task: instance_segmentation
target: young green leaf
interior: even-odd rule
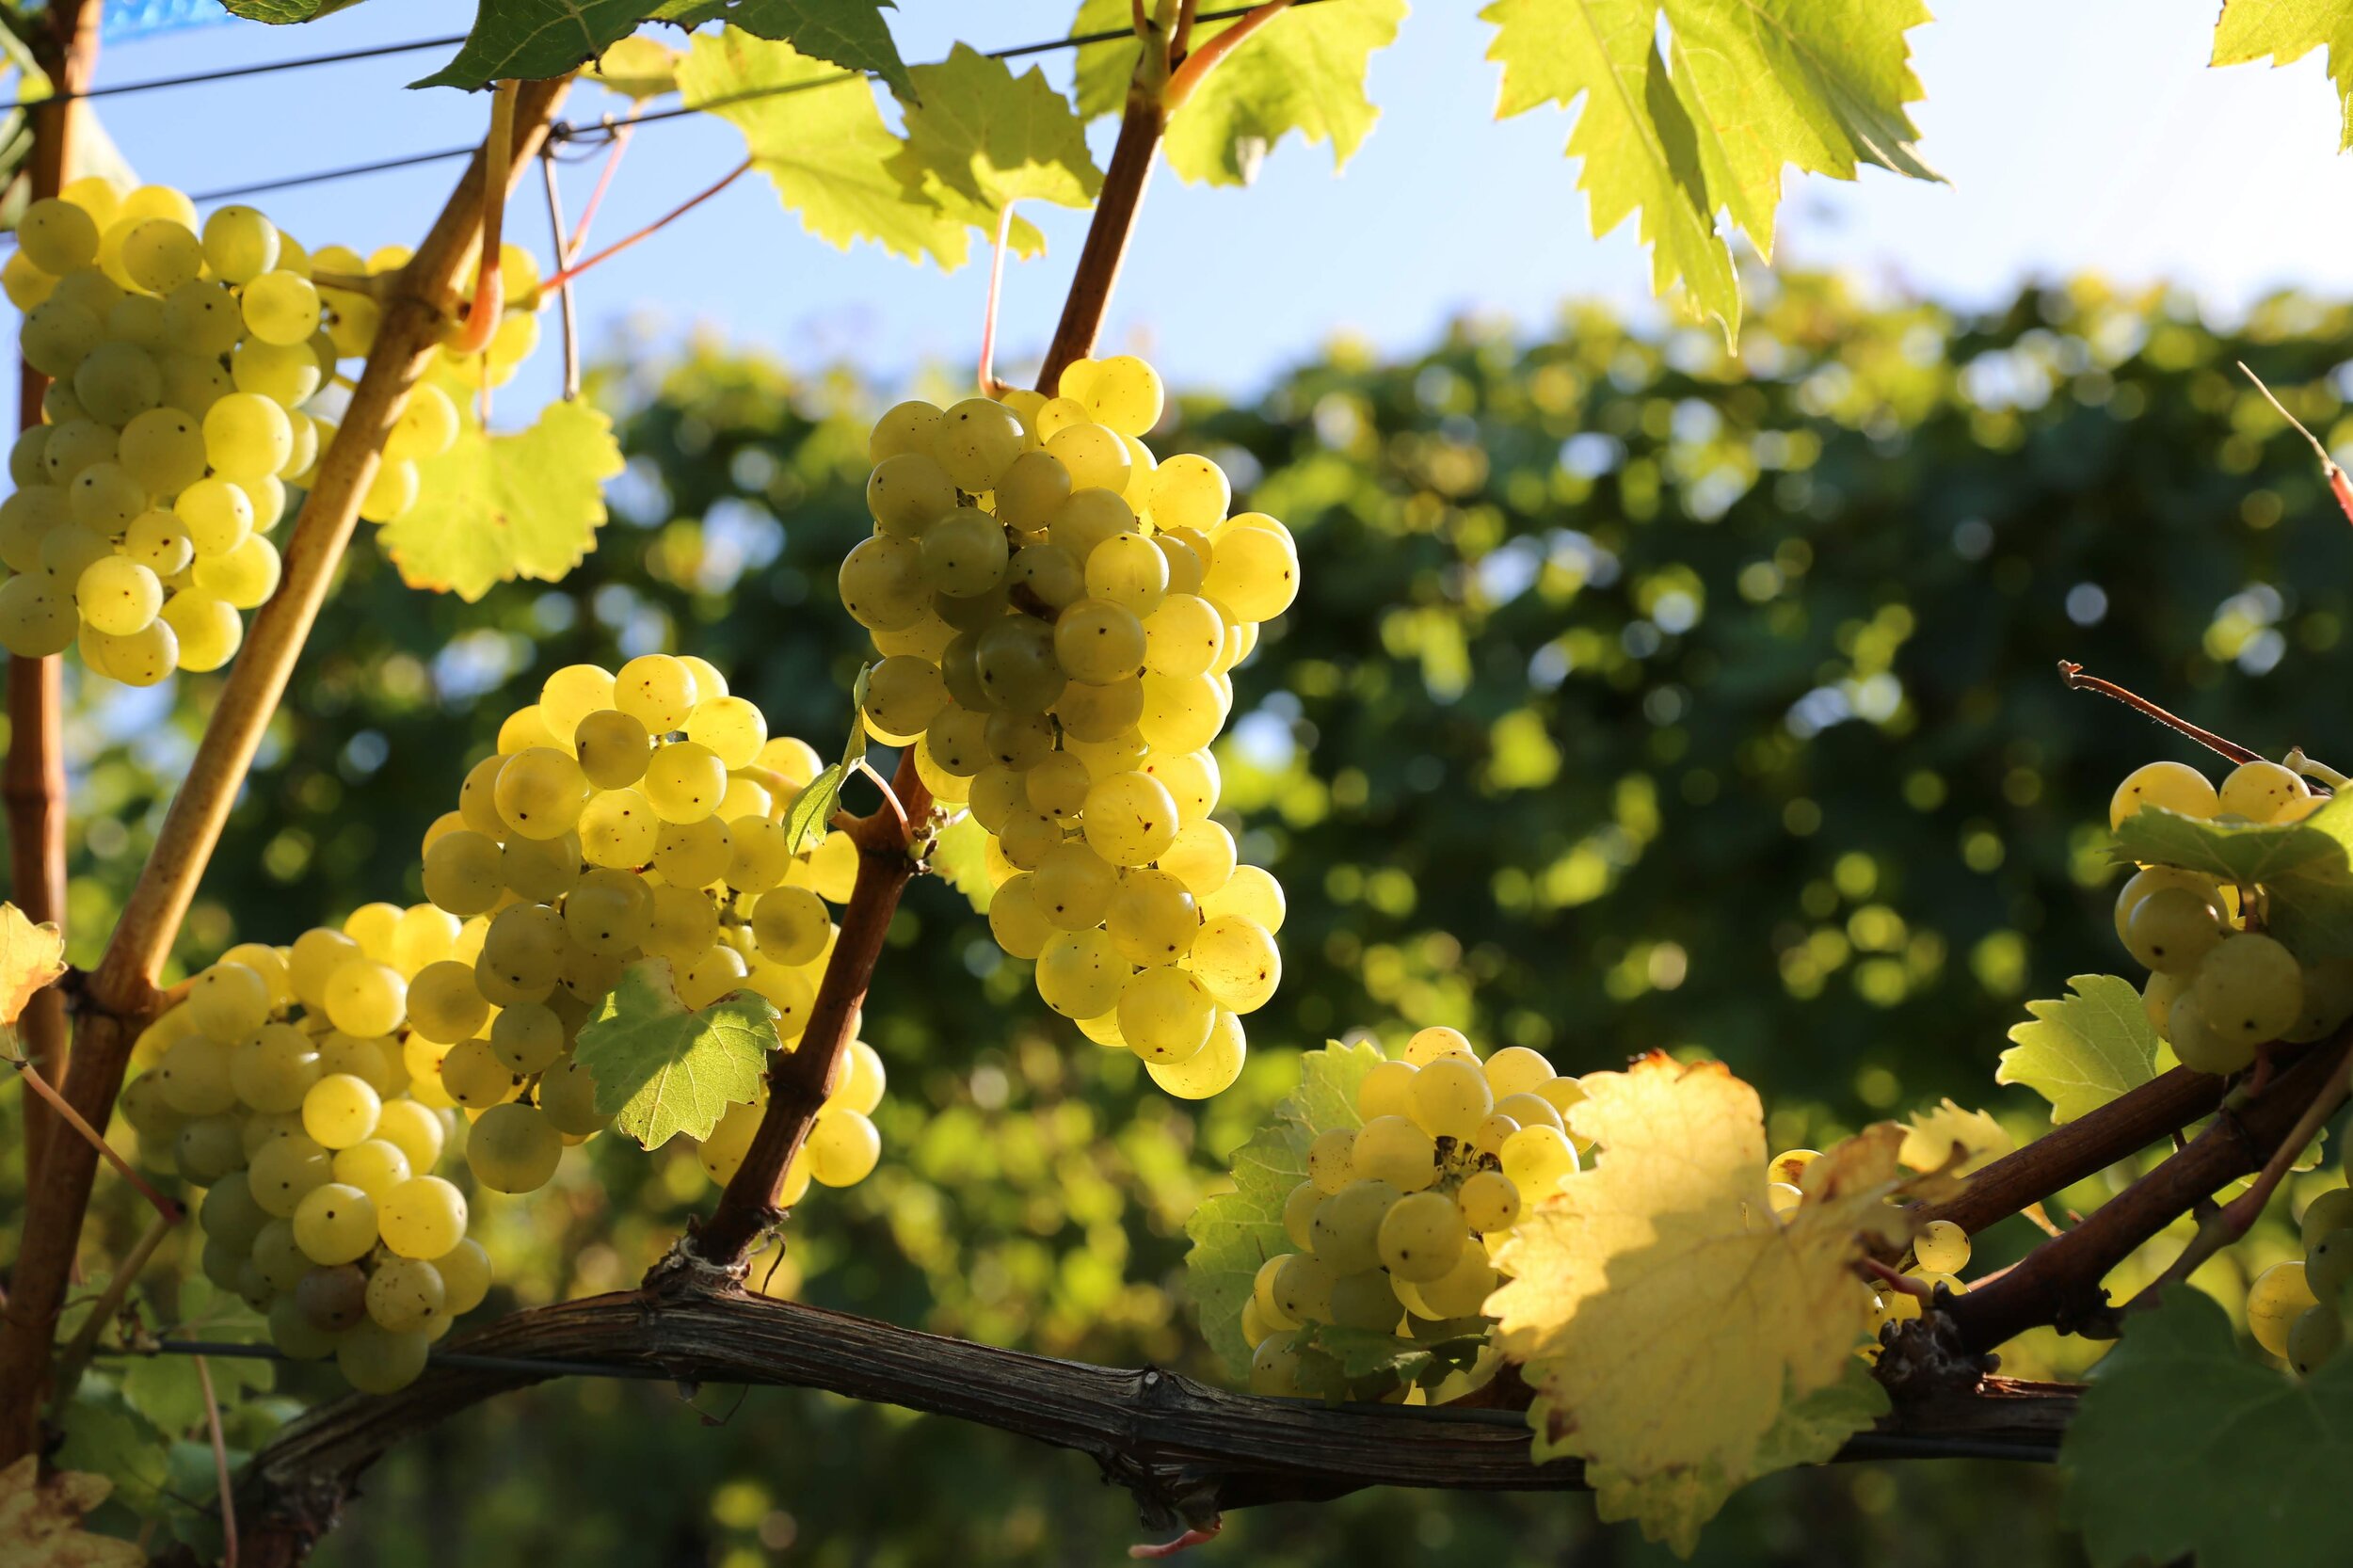
[[[2353,1357],[2338,1354],[2305,1381],[2259,1364],[2241,1349],[2222,1307],[2199,1290],[2176,1287],[2155,1311],[2131,1316],[2120,1344],[2100,1363],[2063,1441],[2059,1463],[2067,1480],[2065,1514],[2081,1531],[2095,1568],[2195,1560],[2201,1568],[2316,1568],[2344,1561],[2342,1479],[2353,1465]]]
[[[697,1140],[706,1137],[729,1105],[756,1101],[768,1054],[778,1047],[773,1005],[750,992],[740,993],[697,1012],[687,1008],[677,993],[669,961],[654,957],[631,965],[596,1016],[579,1031],[576,1058],[596,1079],[596,1111],[615,1118],[615,1127],[649,1150],[681,1132]]]
[[[2117,831],[2116,859],[2180,867],[2245,886],[2260,884],[2265,889],[2266,930],[2308,964],[2353,954],[2353,799],[2341,794],[2302,821],[2290,824],[2224,824],[2194,818],[2160,808],[2145,808],[2126,819]]]
[[[903,145],[884,123],[870,83],[841,79],[837,70],[781,42],[766,41],[732,28],[716,37],[697,35],[679,72],[679,86],[688,106],[703,106],[738,126],[758,167],[769,175],[786,207],[798,212],[808,232],[841,249],[867,239],[909,261],[934,260],[946,271],[962,265],[969,252],[969,229],[906,186],[889,166]]]
[[[2149,1021],[2137,988],[2115,976],[2079,976],[2070,980],[2071,995],[2062,1000],[2028,1002],[2031,1018],[2009,1031],[2014,1045],[2000,1056],[1994,1081],[2025,1085],[2050,1101],[2055,1124],[2070,1121],[2152,1080],[2160,1042]]]
[[[784,824],[789,854],[802,855],[824,839],[838,804],[848,768],[842,762],[828,765],[799,792],[789,808]]]
[[[1236,1191],[1205,1199],[1188,1222],[1187,1288],[1198,1310],[1205,1337],[1238,1374],[1249,1367],[1252,1352],[1241,1333],[1241,1313],[1260,1265],[1269,1257],[1297,1250],[1283,1229],[1283,1205],[1305,1175],[1307,1146],[1323,1131],[1363,1125],[1354,1104],[1359,1085],[1383,1057],[1376,1046],[1334,1044],[1303,1055],[1300,1087],[1277,1109],[1274,1118],[1234,1153],[1231,1166]]]
[[[1332,146],[1335,167],[1343,167],[1369,133],[1380,113],[1365,92],[1370,55],[1394,42],[1406,0],[1333,0],[1276,16],[1212,69],[1188,101],[1171,116],[1164,136],[1170,167],[1186,182],[1241,185],[1253,180],[1266,154],[1289,133]],[[1081,48],[1077,68],[1080,110],[1090,119],[1120,111],[1139,54],[1140,44],[1131,38]],[[1093,34],[1127,24],[1131,15],[1126,0],[1084,0],[1073,24],[1073,35]],[[1235,25],[1232,20],[1199,24],[1193,37],[1195,48]]]
[[[2211,65],[2217,68],[2269,58],[2275,68],[2288,66],[2317,48],[2328,49],[2327,70],[2341,100],[2341,151],[2353,149],[2353,8],[2332,0],[2225,0],[2216,28]]]
[[[1035,67],[1016,77],[1007,65],[958,42],[946,63],[916,67],[913,74],[920,100],[905,109],[906,142],[890,165],[906,187],[949,214],[993,235],[1004,208],[1016,200],[1040,200],[1070,207],[1087,207],[1100,191],[1102,180],[1086,145],[1083,124],[1068,102]],[[1007,235],[1015,254],[1028,256],[1042,252],[1045,241],[1033,225],[1016,217]]]
[[[894,0],[667,0],[654,16],[691,30],[719,17],[760,38],[790,43],[802,54],[843,69],[863,72],[878,77],[904,99],[917,95],[906,67],[881,12],[895,8]]]
[[[470,420],[450,451],[422,462],[419,499],[409,510],[379,531],[378,543],[410,586],[455,593],[469,602],[479,600],[495,584],[519,579],[552,582],[563,578],[594,548],[596,531],[607,519],[600,486],[625,467],[608,418],[581,401],[549,403],[531,428],[515,434],[488,434]]]

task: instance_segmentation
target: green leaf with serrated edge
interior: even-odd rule
[[[132,1358],[121,1371],[121,1391],[125,1401],[165,1433],[175,1436],[186,1434],[206,1420],[201,1386],[192,1357],[173,1352]],[[273,1366],[266,1360],[238,1356],[208,1359],[216,1402],[225,1413],[251,1394],[268,1390],[273,1384]]]
[[[1495,0],[1480,15],[1497,29],[1487,56],[1504,67],[1498,116],[1510,116],[1549,102],[1565,106],[1583,99],[1566,152],[1582,162],[1579,183],[1589,197],[1591,229],[1598,238],[1639,214],[1639,238],[1652,248],[1652,287],[1663,296],[1680,283],[1696,312],[1718,318],[1731,342],[1740,318],[1738,284],[1729,248],[1715,231],[1713,215],[1719,200],[1709,189],[1691,112],[1671,77],[1657,43],[1658,0]]]
[[[2078,1528],[2095,1568],[2194,1559],[2201,1568],[2333,1568],[2344,1561],[2344,1478],[2353,1467],[2353,1356],[2339,1354],[2301,1382],[2255,1361],[2238,1343],[2223,1308],[2199,1290],[2175,1288],[2156,1310],[2129,1317],[2121,1343],[2099,1363],[2063,1440],[2059,1463],[2067,1481],[2063,1515]]]
[[[658,0],[478,0],[477,16],[459,53],[440,71],[410,84],[414,88],[453,87],[473,91],[504,79],[544,79],[561,75],[589,61],[661,8]]]
[[[2265,930],[2308,963],[2353,955],[2353,791],[2340,793],[2309,817],[2293,824],[2220,824],[2148,807],[2127,818],[2118,829],[2115,855],[2118,860],[2181,867],[2243,885],[2261,885],[2265,892]]]
[[[234,16],[271,24],[295,24],[313,21],[356,6],[360,0],[223,0],[226,8]]]
[[[928,858],[929,869],[968,900],[977,913],[986,914],[996,888],[988,875],[985,857],[987,833],[968,811],[936,835]]]
[[[799,792],[788,810],[784,824],[789,854],[796,855],[806,852],[824,839],[836,809],[848,769],[842,763],[829,764]]]
[[[865,239],[910,261],[935,260],[946,271],[963,264],[969,252],[969,228],[906,188],[888,166],[903,145],[884,123],[870,83],[840,80],[834,68],[778,42],[763,40],[731,28],[717,37],[696,36],[678,75],[686,105],[706,106],[742,130],[755,162],[772,179],[786,207],[799,213],[807,231],[840,249]]]
[[[1303,1055],[1300,1086],[1277,1109],[1273,1120],[1235,1152],[1231,1165],[1235,1191],[1205,1199],[1188,1222],[1187,1289],[1198,1311],[1205,1337],[1238,1375],[1249,1368],[1252,1352],[1241,1336],[1240,1316],[1259,1266],[1269,1257],[1297,1250],[1282,1227],[1282,1209],[1290,1192],[1305,1176],[1306,1148],[1320,1132],[1362,1125],[1354,1105],[1358,1086],[1383,1057],[1376,1046],[1333,1044]]]
[[[619,474],[625,466],[607,416],[579,401],[557,401],[545,407],[531,428],[515,434],[487,434],[469,417],[451,450],[419,463],[420,495],[408,510],[378,531],[378,544],[410,586],[455,594],[472,603],[501,583],[522,579],[546,582],[561,580],[594,549],[597,530],[607,519],[600,484]]]
[[[1995,1082],[2026,1086],[2051,1102],[2053,1123],[2068,1122],[2150,1080],[2154,1075],[2159,1041],[2147,1016],[2139,991],[2130,982],[2114,976],[2078,976],[2070,980],[2071,995],[2062,1000],[2028,1002],[2031,1020],[2015,1025],[2008,1035],[2015,1044],[1999,1057]]]
[[[2216,68],[2267,59],[2277,68],[2289,65],[2318,48],[2328,49],[2327,69],[2341,100],[2341,151],[2353,148],[2353,7],[2341,0],[2225,0],[2216,29],[2211,63]]]
[[[1103,183],[1086,145],[1083,124],[1065,97],[1035,67],[1016,77],[1008,66],[958,43],[946,62],[914,70],[921,103],[905,110],[906,142],[890,166],[904,184],[942,210],[993,235],[1005,208],[1016,200],[1034,200],[1073,207],[1089,206]],[[1008,231],[1008,246],[1019,256],[1036,255],[1044,250],[1044,238],[1033,226],[1017,217]]]
[[[864,705],[870,680],[871,665],[864,665],[855,684],[852,721],[842,752],[842,763],[845,769],[862,760],[867,750],[869,735]]]
[[[1442,1340],[1424,1341],[1384,1333],[1328,1324],[1307,1324],[1294,1332],[1294,1344],[1302,1349],[1313,1348],[1332,1358],[1341,1377],[1352,1383],[1379,1376],[1392,1376],[1396,1384],[1431,1383],[1475,1364],[1487,1340],[1483,1334],[1452,1336]]]
[[[876,75],[904,99],[920,96],[881,13],[893,0],[737,0],[716,5],[708,0],[687,0],[701,15],[688,27],[721,14],[732,24],[763,39],[788,42],[802,54],[844,68]]]
[[[778,1046],[775,1008],[763,999],[744,991],[699,1011],[687,1009],[676,990],[670,963],[652,957],[631,965],[594,1019],[582,1027],[575,1048],[577,1059],[596,1079],[596,1110],[647,1149],[656,1148],[680,1132],[702,1140],[729,1105],[756,1101],[768,1055]]]
[[[1665,0],[1674,85],[1692,115],[1707,186],[1765,257],[1770,258],[1784,167],[1853,181],[1859,163],[1874,164],[1917,179],[1939,180],[1912,145],[1918,134],[1904,107],[1924,95],[1911,64],[1906,31],[1931,19],[1916,0]]]
[[[1379,113],[1365,92],[1369,56],[1394,41],[1407,0],[1327,0],[1326,4],[1287,11],[1265,24],[1211,70],[1187,102],[1170,117],[1163,137],[1171,168],[1188,182],[1242,185],[1253,180],[1266,153],[1293,131],[1306,142],[1330,144],[1336,168],[1344,166],[1369,133]],[[1089,118],[1119,111],[1140,54],[1134,38],[1082,47],[1076,66],[1080,110]],[[1074,37],[1125,25],[1132,14],[1124,0],[1084,0],[1072,27]],[[1235,24],[1226,21],[1199,24],[1193,40],[1195,48]]]

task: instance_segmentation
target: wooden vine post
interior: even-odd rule
[[[279,592],[256,614],[196,753],[99,967],[88,982],[63,1095],[95,1127],[106,1125],[137,1034],[154,1012],[161,971],[272,714],[276,712],[358,520],[360,504],[380,465],[383,442],[456,306],[458,285],[475,258],[484,222],[485,157],[479,153],[386,299],[378,336],[285,550]],[[53,1138],[28,1191],[23,1241],[0,1333],[0,1467],[37,1448],[56,1329],[87,1213],[98,1152],[84,1139]],[[513,100],[511,143],[504,157],[507,189],[530,164],[570,82],[566,78],[525,84]]]
[[[7,675],[8,752],[0,792],[5,793],[10,856],[10,898],[30,920],[64,926],[66,911],[66,811],[62,729],[62,655],[28,659],[10,655]],[[78,125],[90,113],[77,98],[90,84],[99,54],[99,0],[59,0],[33,24],[32,55],[58,95],[28,112],[31,142],[26,169],[29,200],[55,198],[67,183]],[[33,1067],[53,1082],[61,1080],[68,1066],[69,1027],[64,991],[53,985],[34,996],[18,1022],[19,1046]],[[42,1150],[57,1126],[50,1108],[28,1096],[23,1109],[24,1166],[27,1190],[34,1184]],[[19,429],[29,429],[42,423],[47,376],[21,360],[19,378]]]

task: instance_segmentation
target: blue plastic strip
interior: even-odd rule
[[[218,0],[105,0],[100,35],[106,41],[127,40],[179,28],[216,24],[233,19]]]

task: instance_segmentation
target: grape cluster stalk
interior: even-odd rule
[[[1233,834],[1213,817],[1223,782],[1211,749],[1233,706],[1230,673],[1297,595],[1300,561],[1289,531],[1262,512],[1232,514],[1228,477],[1207,456],[1182,453],[1158,460],[1140,438],[1159,423],[1166,401],[1159,376],[1143,360],[1126,356],[1070,363],[1051,397],[1016,389],[945,408],[910,401],[888,409],[872,431],[867,497],[875,531],[848,553],[840,571],[840,599],[882,656],[868,675],[863,713],[882,739],[914,747],[915,767],[936,800],[967,807],[985,832],[991,932],[1009,956],[1034,963],[1039,996],[1102,1047],[1132,1050],[1162,1088],[1183,1098],[1208,1098],[1236,1080],[1247,1051],[1241,1016],[1266,1004],[1279,983],[1283,890],[1265,870],[1240,864]]]

